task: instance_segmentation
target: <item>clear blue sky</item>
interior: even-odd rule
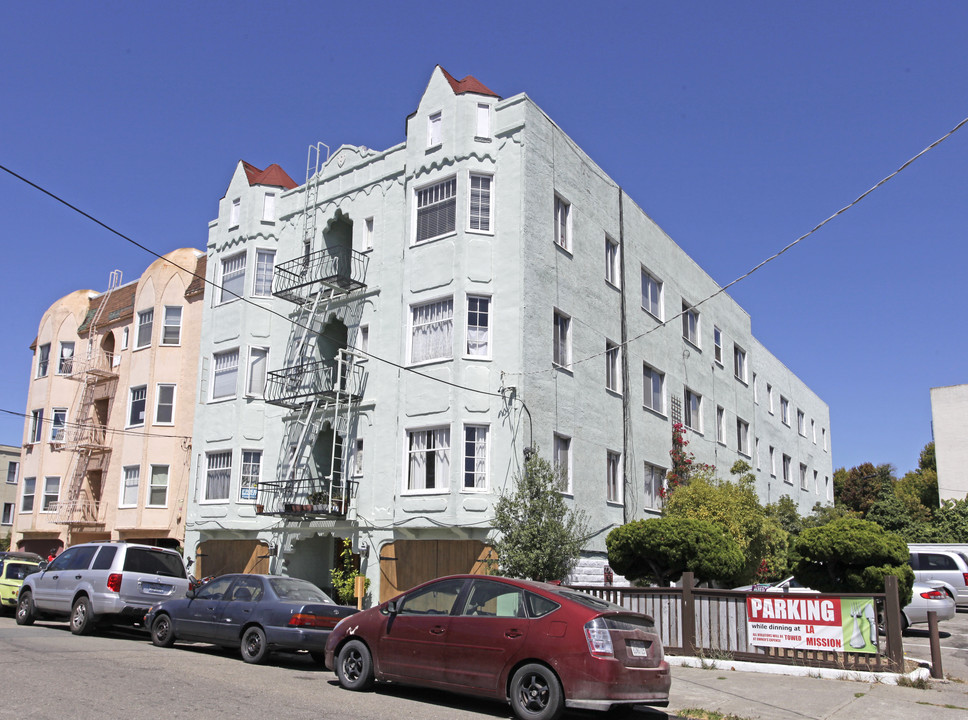
[[[383,149],[403,141],[405,117],[414,110],[436,63],[459,78],[472,74],[504,98],[525,91],[719,284],[728,283],[848,203],[968,116],[968,2],[510,2],[421,4],[359,0],[355,2],[165,2],[5,3],[0,29],[0,162],[160,253],[182,246],[202,247],[237,160],[281,164],[298,183],[305,180],[306,147],[318,141]],[[830,405],[834,467],[890,462],[902,473],[916,466],[919,451],[931,438],[930,387],[968,383],[966,312],[968,134],[966,127],[854,208],[730,291],[751,315],[754,334]],[[0,409],[24,413],[33,341],[41,315],[52,302],[78,288],[104,289],[114,267],[133,281],[153,258],[0,171],[0,223],[7,270],[2,299],[6,335],[0,347]],[[24,420],[0,412],[0,443],[21,443]]]

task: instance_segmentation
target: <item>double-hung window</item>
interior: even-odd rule
[[[689,428],[698,432],[702,432],[702,396],[687,388],[684,390],[684,424]]]
[[[714,336],[714,359],[719,365],[723,365],[723,349],[722,332],[719,327],[714,326],[713,334]]]
[[[262,221],[265,222],[274,222],[275,218],[275,210],[276,192],[265,192],[264,199]]]
[[[492,193],[493,179],[490,175],[470,174],[469,204],[469,230],[484,232],[489,232],[493,229],[491,223]]]
[[[365,218],[364,229],[361,247],[361,251],[368,251],[373,248],[374,238],[374,217]]]
[[[411,363],[420,363],[434,360],[449,359],[453,357],[453,298],[448,298],[411,307],[411,348],[410,357]]]
[[[456,228],[456,211],[457,181],[455,177],[443,181],[416,191],[416,229],[415,242],[418,243],[446,235],[454,232]]]
[[[559,475],[560,484],[559,488],[562,493],[572,493],[571,450],[571,438],[557,433],[554,436],[553,461]]]
[[[607,502],[618,503],[622,503],[622,477],[621,454],[614,452],[608,451],[606,455],[606,496]]]
[[[490,107],[488,104],[481,103],[477,104],[476,129],[475,137],[479,139],[486,139],[490,137]]]
[[[256,251],[256,267],[254,275],[253,296],[258,297],[267,297],[271,295],[272,291],[272,283],[274,267],[275,251],[260,249]]]
[[[242,453],[242,464],[240,482],[239,501],[253,501],[257,500],[259,482],[261,477],[261,469],[262,451],[249,450]]]
[[[130,389],[128,427],[145,425],[145,416],[147,392],[147,386],[138,386]]]
[[[745,383],[747,380],[747,363],[746,352],[738,346],[734,346],[734,374],[737,379]]]
[[[207,501],[228,500],[229,496],[231,480],[232,451],[221,451],[207,454],[207,464],[203,500]]]
[[[0,519],[0,524],[8,526],[13,524],[14,509],[15,507],[14,503],[3,503],[2,515],[2,519]]]
[[[748,443],[749,428],[748,423],[737,417],[736,427],[737,431],[737,451],[745,455],[749,455],[749,441]]]
[[[73,370],[73,361],[75,346],[75,342],[62,342],[60,345],[60,354],[58,366],[58,374],[67,375],[71,374]]]
[[[445,490],[449,488],[450,460],[450,430],[447,426],[413,431],[408,432],[408,470],[406,491],[416,491]]]
[[[268,347],[249,347],[249,353],[246,386],[246,395],[253,397],[263,397],[265,389],[267,374],[267,365]]]
[[[644,310],[660,321],[662,320],[662,291],[663,283],[643,268],[641,276],[642,306]]]
[[[65,443],[65,432],[67,413],[67,408],[53,408],[50,433],[50,442],[55,443]]]
[[[168,499],[169,475],[169,465],[151,465],[151,472],[149,480],[148,496],[147,505],[151,507],[166,507]]]
[[[483,357],[490,357],[490,297],[467,295],[467,301],[466,354],[470,356]]]
[[[127,466],[123,468],[123,476],[122,491],[120,501],[120,505],[130,507],[137,505],[140,485],[140,466]]]
[[[698,311],[683,301],[682,306],[682,332],[683,338],[696,347],[700,347],[700,316]]]
[[[182,319],[182,308],[179,306],[165,306],[164,311],[164,321],[161,345],[179,345]]]
[[[606,235],[605,238],[605,278],[607,282],[616,287],[621,287],[621,275],[620,248],[619,243]]]
[[[7,484],[16,484],[18,480],[19,471],[20,463],[17,461],[12,461],[8,463],[8,470],[6,480]]]
[[[656,509],[660,507],[663,494],[663,490],[665,486],[666,470],[645,462],[644,486],[645,494],[645,507],[652,509]]]
[[[138,312],[138,325],[136,343],[136,349],[150,346],[152,340],[153,322],[153,308],[147,310]]]
[[[725,444],[725,409],[721,406],[717,406],[716,411],[716,441]]]
[[[36,477],[25,477],[23,483],[20,513],[33,513],[34,501],[36,490]]]
[[[664,413],[664,374],[648,365],[643,365],[644,407],[659,413]]]
[[[606,350],[605,354],[606,372],[606,388],[613,392],[620,393],[622,388],[621,385],[621,350],[620,346],[606,339]]]
[[[803,492],[809,490],[808,477],[808,470],[807,465],[801,463],[799,467],[800,484],[800,488]]]
[[[222,260],[221,267],[221,285],[219,303],[228,302],[242,296],[244,292],[244,287],[246,263],[246,252],[243,251]]]
[[[780,400],[781,419],[784,424],[788,426],[790,425],[789,403],[788,399],[781,395]]]
[[[482,491],[488,488],[488,427],[480,425],[464,425],[464,451],[463,490],[468,491]]]
[[[442,112],[437,112],[428,116],[428,136],[427,147],[432,148],[441,144],[442,131]]]
[[[229,222],[230,228],[238,226],[240,222],[240,212],[241,198],[235,198],[232,202],[230,213],[230,218]]]
[[[31,412],[30,443],[38,443],[43,441],[43,434],[44,412],[42,408]]]
[[[45,478],[45,483],[43,499],[41,511],[47,513],[55,511],[59,499],[60,477],[53,476],[49,476]]]
[[[213,371],[211,398],[214,400],[236,396],[237,391],[237,383],[239,360],[239,348],[214,354]]]
[[[553,362],[556,366],[563,367],[569,366],[571,362],[571,318],[557,310],[554,313],[553,346]]]
[[[806,430],[805,415],[803,411],[799,410],[797,412],[798,433],[803,437],[806,437]]]
[[[791,464],[792,460],[790,456],[783,454],[782,457],[782,479],[791,485],[793,481],[791,474]]]
[[[158,384],[156,387],[156,403],[154,424],[167,425],[173,424],[174,420],[175,392],[176,388],[175,384]]]
[[[50,343],[46,343],[39,346],[37,352],[37,377],[39,378],[47,376],[49,370],[50,352]]]
[[[554,239],[555,243],[565,250],[570,252],[572,241],[572,228],[571,205],[556,194],[555,199],[554,212],[555,218]]]

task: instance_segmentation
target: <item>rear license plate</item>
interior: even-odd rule
[[[144,593],[158,595],[168,595],[171,591],[171,586],[166,584],[149,582],[143,582],[141,586]]]
[[[637,657],[643,657],[648,656],[651,643],[641,640],[627,640],[627,646],[631,655]]]

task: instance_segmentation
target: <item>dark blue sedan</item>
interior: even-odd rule
[[[200,587],[188,591],[185,597],[166,601],[153,606],[145,616],[145,627],[149,629],[154,644],[161,647],[170,647],[177,641],[210,643],[226,647],[240,647],[242,658],[248,663],[261,663],[271,651],[279,649],[308,651],[316,662],[323,663],[326,642],[332,630],[341,619],[358,611],[354,608],[335,604],[320,588],[305,580],[274,575],[232,574],[217,577]]]

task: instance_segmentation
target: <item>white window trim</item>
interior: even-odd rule
[[[683,300],[682,305],[683,305],[681,318],[683,325],[683,339],[688,343],[697,349],[701,349],[701,313],[691,304]],[[694,329],[692,333],[688,331],[691,326],[690,318],[695,317]]]
[[[232,400],[238,397],[239,364],[241,361],[241,355],[240,348],[231,348],[224,351],[215,352],[212,356],[210,381],[209,382],[209,402],[214,403]],[[217,397],[214,394],[215,389],[218,357],[229,354],[234,352],[236,355],[235,380],[233,393]]]
[[[251,296],[254,298],[265,298],[272,297],[273,278],[275,267],[276,250],[272,248],[265,248],[257,247],[254,252],[255,264],[252,281]],[[273,270],[268,279],[269,288],[268,292],[259,292],[257,287],[259,280],[259,273],[260,255],[270,255],[272,258],[272,268]]]
[[[643,363],[643,408],[651,412],[656,413],[665,417],[666,415],[666,376],[662,371],[647,363]],[[659,375],[660,403],[661,407],[656,409],[645,402],[645,372],[647,368],[653,375]],[[653,395],[651,383],[648,392],[650,402]]]
[[[184,310],[183,306],[177,305],[174,306],[168,305],[163,306],[163,313],[161,335],[160,345],[166,347],[176,347],[181,345],[181,341],[183,325]],[[166,341],[166,330],[171,327],[177,327],[178,331],[178,341],[173,343]],[[179,311],[178,321],[177,325],[169,325],[168,320],[168,309],[175,309],[176,307]]]
[[[640,293],[642,296],[640,299],[642,309],[661,323],[664,317],[664,284],[662,280],[644,266],[641,266],[640,287]],[[653,312],[650,308],[646,307],[644,294],[641,293],[642,289],[641,287],[642,283],[646,277],[656,286],[657,293],[657,297],[656,301],[658,313]]]
[[[274,224],[275,220],[277,193],[275,192],[267,191],[264,195],[263,202],[262,223]]]
[[[135,351],[149,347],[152,345],[154,330],[154,324],[153,320],[154,314],[154,308],[147,308],[136,313],[137,326],[136,326]],[[142,317],[149,313],[151,314],[150,332],[148,334],[147,343],[141,344],[141,327],[149,323],[142,323]]]
[[[485,103],[478,103],[475,119],[475,140],[490,140],[491,132],[490,105]]]
[[[49,436],[48,438],[49,442],[55,445],[62,445],[66,442],[66,438],[68,417],[68,408],[62,407],[55,407],[51,409]],[[57,418],[60,413],[62,420],[58,425]],[[60,438],[55,438],[55,433],[59,431]]]
[[[748,375],[748,356],[744,348],[734,344],[734,377],[741,382],[746,384]]]
[[[171,483],[171,466],[168,464],[150,464],[148,478],[146,487],[145,508],[168,508],[169,502]],[[163,467],[167,469],[165,489],[165,504],[153,504],[151,501],[152,488],[155,487],[152,481],[154,477],[154,469]]]
[[[427,127],[427,149],[433,149],[441,146],[442,142],[442,111],[437,111],[432,113],[428,116]]]
[[[240,477],[238,489],[237,502],[241,504],[255,504],[258,499],[258,492],[259,486],[262,482],[264,466],[265,454],[262,449],[254,448],[243,448],[241,452],[240,473]],[[258,472],[256,478],[255,491],[252,498],[243,498],[243,491],[252,489],[244,487],[246,460],[246,453],[259,453]]]
[[[572,317],[556,307],[553,312],[553,342],[552,355],[553,365],[558,368],[570,371],[572,362],[573,334]],[[560,342],[559,323],[559,317],[565,321],[566,336],[563,343],[564,358],[555,359],[555,355]]]
[[[622,453],[607,449],[606,454],[606,500],[607,504],[619,506],[624,505],[624,483],[622,463]],[[608,496],[613,484],[615,489],[614,497],[610,500]]]
[[[37,355],[37,359],[36,378],[42,378],[47,377],[50,373],[50,357],[51,343],[44,343],[38,346]],[[46,347],[46,356],[44,350]]]
[[[686,428],[700,434],[703,434],[703,396],[687,387],[684,392],[683,403],[683,421]],[[695,416],[699,416],[691,419],[698,420],[695,426],[688,424],[685,420],[685,415],[687,408],[691,417],[693,414],[690,401],[690,396],[695,396],[698,400]]]
[[[361,252],[367,252],[372,250],[374,246],[375,220],[373,216],[365,218],[363,226],[361,242]]]
[[[559,442],[563,441],[567,442],[567,450],[565,454],[564,469],[565,471],[566,487],[559,491],[563,494],[573,496],[573,441],[572,437],[559,433],[555,433],[553,442],[554,462],[555,468],[563,465],[559,460]]]
[[[606,350],[605,354],[606,364],[606,381],[605,385],[608,392],[618,394],[622,394],[622,346],[607,339],[606,340]]]
[[[240,223],[241,197],[233,199],[230,206],[229,229],[238,227]]]
[[[467,208],[466,229],[468,233],[493,236],[495,232],[494,227],[494,220],[496,216],[495,209],[496,188],[495,179],[495,175],[491,173],[472,171],[468,173],[467,188]],[[473,190],[473,177],[487,178],[489,181],[489,185],[487,197],[488,201],[487,223],[488,229],[471,228],[471,221],[472,217],[471,206]]]
[[[75,348],[75,343],[72,341],[63,341],[59,343],[59,353],[57,359],[57,367],[56,374],[61,375],[70,375],[73,371],[73,364]],[[64,351],[66,347],[70,347],[70,355],[65,356]]]
[[[490,458],[491,434],[489,425],[482,423],[466,423],[462,426],[461,443],[461,492],[472,494],[490,491]],[[466,465],[468,458],[466,451],[467,440],[466,433],[469,428],[484,429],[484,455],[483,486],[467,487],[466,482]]]
[[[749,423],[738,417],[736,419],[737,441],[737,452],[747,457],[750,457],[749,436]]]
[[[606,234],[605,238],[606,282],[613,287],[620,289],[622,285],[621,270],[621,246],[618,241]],[[609,252],[611,248],[612,253],[610,258]]]
[[[153,421],[152,425],[161,426],[171,426],[175,425],[177,394],[177,385],[174,383],[156,383],[155,390]],[[162,387],[172,387],[172,393],[171,414],[172,420],[168,422],[158,421],[158,413],[160,405]]]
[[[718,326],[714,326],[713,334],[714,336],[714,360],[721,368],[723,365],[723,338],[722,331]]]
[[[61,486],[61,476],[44,476],[44,486],[40,505],[39,512],[43,514],[48,514],[55,513],[57,504],[60,502]],[[47,510],[48,500],[48,495],[53,495],[48,490],[48,480],[57,480],[57,492],[51,503],[54,507]]]
[[[246,360],[245,376],[244,380],[245,396],[253,398],[264,398],[265,394],[265,383],[267,383],[270,351],[269,346],[260,346],[252,345],[247,347]],[[251,388],[252,376],[252,359],[253,351],[261,351],[265,351],[265,361],[264,384],[261,392],[253,392]]]
[[[404,432],[404,440],[403,447],[404,459],[402,479],[403,483],[401,494],[410,496],[429,495],[440,495],[451,494],[451,476],[454,472],[454,448],[452,428],[449,424],[441,424],[407,428]],[[435,480],[441,479],[445,485],[432,488],[418,488],[412,489],[408,487],[410,483],[410,467],[411,461],[410,438],[413,433],[432,433],[443,430],[447,430],[448,434],[447,461],[446,475],[440,479],[435,471]],[[463,473],[461,465],[461,483],[463,483]],[[460,451],[463,459],[463,448],[461,444]]]
[[[409,306],[408,325],[408,361],[411,366],[417,366],[434,363],[452,361],[454,357],[455,311],[454,295],[447,295],[430,300],[414,303]],[[450,343],[447,354],[418,360],[413,359],[414,340],[417,327],[414,321],[414,313],[416,309],[447,302],[448,300],[451,306],[450,327]],[[433,323],[425,323],[428,325]]]
[[[725,409],[721,406],[717,406],[716,411],[716,439],[717,443],[725,445]]]
[[[18,514],[34,514],[38,509],[36,501],[37,495],[37,476],[32,477],[24,477],[20,494],[20,502],[18,506]],[[24,508],[25,498],[31,498],[31,506],[29,510]],[[33,485],[31,493],[26,493],[26,489],[32,479]]]
[[[118,504],[118,509],[133,508],[137,508],[140,496],[141,486],[140,465],[129,465],[127,466],[122,466],[121,481],[119,489]],[[131,502],[125,502],[125,493],[127,488],[128,470],[134,470],[137,474],[137,484],[134,491],[134,500]]]
[[[129,340],[130,328],[127,326],[122,329],[121,350],[127,350],[129,345]]]
[[[573,211],[572,204],[556,191],[555,195],[553,221],[553,238],[555,245],[570,254],[572,253],[573,235]],[[563,237],[561,227],[560,212],[559,208],[563,209],[566,215],[565,219]]]
[[[146,426],[148,414],[147,389],[147,385],[130,386],[128,394],[127,412],[125,418],[126,423],[125,428],[143,427]],[[144,406],[144,418],[141,422],[135,423],[131,423],[132,415],[132,411],[134,404],[134,391],[143,389],[145,393]]]
[[[456,173],[436,178],[432,181],[414,187],[412,195],[412,205],[413,209],[410,242],[411,247],[420,246],[456,235],[460,222],[458,217],[460,205],[459,201],[460,187]],[[420,193],[431,188],[454,182],[453,196],[446,199],[447,204],[453,203],[455,216],[453,229],[439,234],[418,240],[418,232],[420,208],[418,203]],[[443,205],[442,201],[428,205]]]
[[[204,467],[202,467],[200,473],[199,504],[211,505],[216,504],[226,504],[230,502],[232,497],[232,491],[234,464],[234,451],[230,449],[217,450],[207,451],[204,455]],[[209,486],[209,473],[213,471],[210,458],[217,455],[227,455],[229,459],[228,468],[229,473],[228,490],[225,497],[211,498],[207,497]],[[226,468],[214,468],[214,470],[222,470]]]
[[[32,410],[30,414],[30,426],[28,430],[28,441],[26,444],[31,445],[43,442],[44,434],[44,408]]]
[[[246,249],[221,258],[218,267],[218,284],[217,295],[215,299],[215,305],[224,305],[241,299],[245,292],[245,276],[248,270],[247,253]],[[225,285],[226,265],[232,261],[239,259],[242,258],[242,265],[240,270],[237,269],[230,272],[233,282],[235,279],[234,275],[241,275],[242,278],[239,284],[239,291],[231,290],[226,290]]]
[[[464,314],[465,320],[463,351],[464,349],[463,357],[467,360],[473,360],[484,361],[492,359],[492,355],[494,331],[493,325],[494,313],[494,304],[492,296],[478,293],[466,293],[465,298],[466,305]],[[470,308],[470,302],[472,298],[480,300],[480,299],[487,300],[487,326],[486,353],[482,354],[472,354],[467,350],[471,340],[469,335],[471,327],[469,320]]]

